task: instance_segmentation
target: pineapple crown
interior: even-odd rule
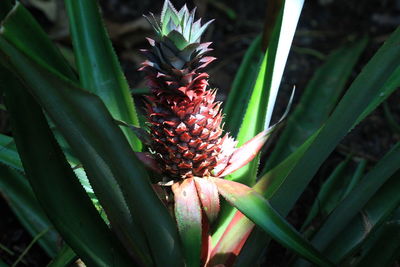
[[[194,22],[196,7],[190,12],[185,4],[178,12],[169,0],[165,0],[161,14],[161,18],[159,22],[151,12],[150,14],[151,18],[146,16],[145,17],[153,27],[158,36],[162,40],[167,39],[172,41],[176,47],[180,50],[182,50],[189,45],[195,43],[200,43],[201,36],[213,20],[208,21],[203,25],[201,25],[201,18]]]

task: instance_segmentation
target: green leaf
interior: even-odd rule
[[[329,216],[322,226],[312,239],[312,244],[317,247],[322,251],[324,251],[330,243],[337,237],[339,233],[347,227],[349,223],[378,191],[392,176],[400,167],[400,143],[398,143],[379,161],[373,169],[362,178],[359,184],[335,209]],[[400,196],[399,196],[395,206],[392,206],[392,211],[400,201]],[[340,257],[336,255],[334,259],[338,261]],[[332,249],[330,249],[328,254],[332,253]],[[399,179],[397,175],[395,179]]]
[[[162,28],[162,32],[160,32],[164,35],[166,35],[169,33],[170,29],[169,27],[172,22],[176,25],[180,24],[178,13],[174,7],[169,0],[165,0],[163,6],[163,8],[161,14],[161,20],[160,18]]]
[[[18,1],[14,6],[2,23],[0,25],[0,34],[7,40],[20,50],[27,54],[35,60],[48,67],[52,68],[56,71],[72,80],[76,80],[76,75],[56,46],[54,46],[50,39],[30,13]]]
[[[125,206],[126,202],[131,213],[141,225],[137,227],[125,228],[112,228],[118,233],[123,233],[125,238],[130,233],[140,233],[143,229],[147,241],[143,246],[136,235],[131,246],[138,246],[145,251],[147,242],[151,248],[152,254],[157,264],[164,265],[178,266],[182,264],[177,229],[167,211],[154,192],[149,182],[148,175],[144,168],[135,156],[127,141],[104,105],[98,97],[77,87],[76,85],[30,59],[0,37],[0,50],[3,57],[29,88],[32,93],[49,115],[81,161],[95,192],[111,223],[115,227],[121,224],[121,220],[130,219],[128,215],[120,214],[126,210]],[[149,254],[140,254],[142,261]]]
[[[400,40],[400,27],[392,35],[378,51],[375,55],[364,68],[361,74],[357,77],[324,126],[320,128],[318,133],[307,140],[314,139],[300,158],[292,162],[294,164],[289,167],[290,171],[283,170],[282,175],[272,176],[272,181],[274,186],[264,187],[267,195],[271,196],[271,203],[281,214],[286,215],[305,188],[319,167],[328,156],[343,137],[360,121],[399,86],[400,82],[400,68],[397,63],[400,59],[400,49],[397,44]],[[269,240],[260,230],[256,229],[251,235],[248,243],[243,249],[246,258],[240,261],[240,263],[246,265],[260,255]],[[259,182],[261,184],[268,184],[269,182],[262,178]],[[251,254],[254,257],[246,257]]]
[[[258,36],[251,44],[243,58],[242,62],[232,84],[232,86],[227,99],[224,104],[225,122],[225,128],[231,135],[235,137],[239,130],[251,93],[251,91],[254,87],[258,72],[259,72],[261,62],[264,57],[261,48],[261,36]]]
[[[24,169],[23,169],[21,161],[16,148],[15,143],[13,138],[0,133],[0,162],[7,166],[20,172],[24,174]],[[77,177],[82,185],[93,201],[97,201],[97,197],[96,197],[84,171],[81,167],[77,167],[81,163],[77,159],[71,156],[68,151],[63,151],[67,158]],[[61,147],[63,148],[58,140],[57,140]]]
[[[381,226],[379,230],[374,235],[371,244],[363,250],[360,260],[353,266],[361,267],[366,266],[370,267],[395,266],[395,261],[399,259],[400,249],[400,244],[398,241],[400,238],[400,217],[398,216]]]
[[[80,78],[81,86],[99,96],[103,101],[114,118],[139,127],[139,123],[133,101],[129,90],[129,86],[118,61],[100,15],[97,0],[78,1],[72,0],[65,0],[65,2],[70,22],[70,27],[74,49],[75,56]],[[128,128],[123,130],[135,151],[140,151],[142,146],[140,140]]]
[[[237,138],[239,146],[246,142],[263,130],[269,128],[271,118],[279,88],[280,83],[285,65],[300,13],[302,9],[303,0],[297,1],[289,1],[284,3],[281,10],[274,28],[270,42],[265,55],[252,92]],[[226,178],[249,185],[254,185],[256,179],[259,157],[256,157],[253,161]]]
[[[253,188],[258,192],[262,194],[265,198],[269,199],[280,186],[283,183],[284,179],[297,162],[303,155],[308,147],[309,147],[316,136],[318,132],[313,135],[298,149],[293,153],[285,160],[276,167],[265,174],[260,179]],[[237,211],[236,209],[230,209],[225,213],[223,217],[221,216],[224,220],[215,231],[212,236],[213,243],[216,244],[223,234],[224,236],[228,226],[233,219],[236,215]],[[243,240],[244,236],[239,234],[233,236],[233,239],[229,241],[233,243]],[[268,238],[264,235],[262,231],[256,228],[255,230],[257,233],[256,238],[260,235],[260,231],[263,238],[263,242],[256,242],[260,244],[265,242]],[[251,246],[244,245],[246,246],[244,248],[252,250],[255,245]],[[239,254],[241,255],[247,255],[245,256],[254,255],[249,252]],[[242,234],[246,234],[248,230],[244,229],[240,229]],[[242,264],[240,265],[246,265],[251,264],[252,260]],[[254,226],[247,224],[246,223],[246,227],[251,228]],[[251,237],[254,236],[252,233]]]
[[[57,254],[59,237],[58,233],[53,229],[51,225],[39,204],[28,182],[22,174],[5,166],[0,165],[0,191],[23,226],[31,235],[33,238],[44,230],[49,229],[49,230],[38,242],[50,257],[54,257]]]
[[[15,144],[13,138],[10,137],[2,134],[0,134],[0,162],[5,165],[21,172],[24,172],[20,158],[16,150]]]
[[[213,246],[212,252],[210,256],[210,260],[209,264],[212,266],[215,266],[219,264],[224,264],[227,266],[232,266],[236,258],[254,227],[254,223],[251,221],[240,212],[235,212],[233,217],[229,217],[229,223],[224,233],[218,238],[218,242]]]
[[[95,209],[80,185],[55,140],[49,128],[41,109],[32,97],[26,92],[24,87],[17,81],[15,76],[5,69],[1,68],[1,81],[0,85],[5,94],[5,100],[7,108],[12,118],[13,131],[21,158],[33,190],[35,194],[50,220],[66,241],[87,264],[99,266],[109,266],[117,262],[123,266],[128,265],[129,260]]]
[[[308,84],[295,110],[288,120],[287,125],[284,130],[280,135],[277,143],[266,164],[262,173],[275,166],[296,150],[308,137],[323,125],[336,105],[350,75],[356,62],[367,44],[367,38],[361,40],[342,47],[336,50],[331,54],[323,65],[317,70]]]
[[[350,181],[351,176],[346,174],[351,157],[348,156],[346,160],[343,161],[339,164],[336,167],[323,184],[320,189],[317,196],[305,221],[302,228],[303,229],[311,223],[311,221],[318,217],[318,221],[323,221],[331,212],[335,208],[342,198],[344,191],[347,187],[347,185]]]
[[[357,186],[364,173],[367,163],[367,160],[363,159],[362,159],[358,165],[350,181],[350,182],[346,188],[346,190],[343,194],[342,196],[342,200],[349,195],[352,190]]]
[[[213,178],[212,181],[214,181],[220,193],[224,198],[238,209],[258,226],[268,233],[273,238],[286,247],[291,249],[302,256],[314,263],[321,266],[334,266],[327,260],[305,239],[272,208],[267,200],[254,190],[242,184],[231,181],[218,178]]]
[[[69,246],[65,245],[64,245],[60,252],[59,252],[53,260],[49,263],[48,267],[63,267],[70,266],[77,260],[77,256]]]
[[[397,172],[371,197],[367,203],[352,221],[345,227],[341,233],[337,235],[333,241],[329,245],[326,250],[327,251],[326,255],[338,262],[340,262],[346,258],[351,259],[351,255],[355,253],[370,237],[382,223],[384,223],[387,219],[400,204],[400,194],[398,193],[400,190],[400,172]]]
[[[104,186],[103,191],[96,192],[97,196],[101,201],[100,203],[107,212],[108,217],[113,225],[113,228],[130,252],[138,254],[144,261],[151,262],[147,251],[147,241],[138,224],[131,215],[128,206],[116,181],[112,181],[108,183],[107,179],[103,179],[99,182]],[[31,24],[26,25],[21,25],[20,21],[24,21],[25,16],[29,17],[29,13],[20,5],[16,4],[15,8],[11,11],[7,18],[3,23],[1,34],[16,48],[20,48],[22,53],[34,59],[34,61],[39,63],[53,71],[57,71],[65,76],[67,72],[58,66],[59,57],[50,41],[35,43],[35,39],[27,39],[26,35],[31,36],[27,32]],[[34,32],[40,33],[41,29],[37,26],[30,29]],[[20,66],[25,73],[29,72],[28,67]],[[38,77],[32,77],[39,87],[40,82],[36,78]],[[61,143],[65,143],[63,138],[57,138]],[[24,44],[31,43],[33,48]],[[32,18],[32,25],[36,25]],[[42,52],[49,50],[48,54]],[[35,50],[41,50],[40,54]],[[47,38],[43,32],[44,39]],[[17,34],[20,30],[23,33]],[[67,75],[70,79],[71,75]],[[40,59],[37,55],[41,56]],[[114,190],[109,189],[114,188]],[[24,28],[20,29],[23,26]]]
[[[370,104],[375,102],[377,98],[382,102],[384,99],[380,95],[381,92],[392,91],[400,85],[400,67],[398,63],[400,59],[400,47],[397,45],[400,40],[400,28],[398,28],[379,50],[364,68],[360,75],[355,80],[313,142],[282,184],[271,199],[271,204],[279,210],[283,214],[287,214],[290,209],[303,191],[320,166],[329,155],[344,136],[354,127],[365,110],[369,110]]]

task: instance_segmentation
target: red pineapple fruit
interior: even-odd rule
[[[148,82],[153,94],[148,98],[147,113],[150,132],[150,147],[152,151],[152,160],[137,154],[149,165],[157,164],[166,179],[167,184],[171,184],[174,197],[174,212],[183,243],[193,244],[193,240],[202,245],[202,249],[185,251],[185,255],[192,255],[195,262],[202,255],[202,262],[206,263],[211,251],[208,241],[208,226],[219,214],[219,194],[224,195],[226,190],[234,194],[247,194],[254,191],[246,186],[238,183],[218,178],[230,174],[243,166],[253,159],[266,141],[273,127],[259,134],[239,148],[235,148],[237,142],[227,134],[223,134],[221,104],[215,101],[216,90],[208,89],[208,75],[203,69],[216,58],[204,55],[210,51],[210,43],[200,43],[200,37],[212,20],[201,26],[201,20],[194,21],[195,9],[190,12],[185,5],[179,12],[166,0],[162,12],[160,22],[151,13],[148,19],[156,33],[156,40],[148,38],[151,48],[142,51],[148,59],[142,65],[141,70],[145,71]]]
[[[185,5],[178,13],[170,3],[166,0],[161,17],[161,25],[153,17],[149,19],[157,34],[158,40],[148,39],[152,49],[142,50],[148,59],[143,64],[142,70],[146,71],[148,83],[154,94],[148,100],[147,110],[151,137],[151,149],[155,152],[154,156],[159,163],[163,173],[170,179],[210,176],[215,168],[222,170],[226,165],[234,150],[235,142],[228,134],[222,135],[222,115],[219,102],[215,102],[216,91],[208,88],[208,81],[209,75],[202,70],[216,58],[204,55],[211,50],[209,47],[211,43],[200,43],[201,35],[212,21],[201,26],[201,20],[194,21],[195,10],[189,11]]]

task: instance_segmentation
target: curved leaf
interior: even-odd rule
[[[109,266],[116,263],[128,267],[129,259],[95,209],[73,173],[48,126],[47,122],[39,106],[10,72],[2,68],[0,72],[2,81],[0,85],[5,93],[6,106],[11,115],[14,135],[23,164],[34,192],[49,218],[66,241],[88,264],[99,266]]]
[[[132,97],[131,97],[128,84],[125,78],[105,28],[99,12],[99,7],[96,0],[77,1],[75,0],[65,0],[68,15],[70,22],[70,27],[74,49],[75,57],[80,76],[81,86],[99,96],[103,101],[114,118],[126,122],[135,126],[139,126],[139,122],[137,116]],[[131,143],[134,150],[141,151],[141,141],[128,129],[122,129]]]
[[[255,82],[260,68],[260,64],[263,58],[263,53],[261,47],[261,36],[258,36],[251,44],[247,50],[242,62],[232,84],[232,87],[224,104],[225,122],[225,128],[232,136],[236,136],[243,118],[251,93],[251,89],[254,88]]]
[[[329,245],[326,250],[327,256],[335,260],[335,262],[352,261],[353,259],[352,255],[357,255],[357,251],[363,252],[365,251],[359,248],[366,243],[368,243],[380,226],[384,223],[383,228],[388,223],[390,224],[391,219],[386,224],[387,219],[400,204],[400,172],[398,172],[392,176],[366,204],[361,211],[344,229],[341,233],[337,235],[333,241]]]
[[[28,54],[35,60],[48,67],[52,68],[61,74],[75,81],[77,80],[74,72],[66,60],[56,46],[54,46],[48,36],[29,12],[18,0],[12,9],[8,14],[5,20],[1,22],[0,34],[10,42],[14,44],[14,46]]]
[[[146,237],[154,258],[161,265],[166,265],[178,266],[182,264],[177,229],[167,211],[154,192],[149,182],[147,173],[134,154],[127,141],[102,102],[94,95],[79,88],[56,73],[31,60],[0,37],[0,50],[3,57],[29,88],[33,94],[55,123],[82,163],[98,198],[113,225],[117,225],[122,215],[118,212],[126,210],[120,208],[124,203],[121,197],[125,198],[132,215],[137,216],[141,229],[132,229],[122,228],[116,229],[117,233],[134,230],[138,232],[144,230]],[[120,189],[123,195],[119,194]]]
[[[320,166],[333,150],[344,136],[353,128],[371,104],[377,100],[381,103],[387,95],[379,95],[383,92],[393,92],[400,84],[400,67],[398,63],[400,59],[400,47],[397,45],[400,40],[400,28],[398,28],[379,50],[364,68],[360,75],[354,81],[340,102],[302,158],[298,161],[281,186],[271,199],[271,204],[284,214],[288,212],[305,188]]]
[[[45,230],[49,229],[47,233],[37,241],[50,257],[54,257],[57,253],[58,247],[59,235],[53,228],[47,217],[44,213],[35,196],[28,182],[28,180],[16,171],[1,165],[0,166],[0,193],[7,201],[20,222],[31,235],[33,237]]]
[[[347,224],[378,190],[400,167],[400,143],[397,143],[374,168],[362,178],[360,183],[339,205],[330,215],[327,220],[312,240],[313,244],[322,250],[326,247],[329,243]]]
[[[181,237],[187,265],[191,267],[200,266],[201,243],[202,239],[202,216],[201,207],[194,180],[194,178],[189,178],[173,185],[172,186],[172,190],[174,194],[174,210],[179,232]]]
[[[65,245],[64,246],[62,249],[56,256],[48,265],[48,267],[62,267],[71,266],[77,258],[76,254],[73,251],[69,246]]]
[[[313,133],[320,128],[327,119],[334,108],[353,70],[354,66],[365,47],[368,39],[364,38],[361,40],[342,47],[336,50],[331,54],[323,65],[317,70],[308,84],[294,112],[287,120],[287,125],[284,130],[280,135],[273,151],[268,159],[267,163],[264,168],[263,172],[274,167],[292,153]]]
[[[238,146],[246,142],[262,131],[269,128],[270,123],[283,72],[294,34],[303,4],[304,0],[296,0],[294,1],[287,1],[283,4],[279,14],[272,34],[270,43],[265,55],[254,87],[239,131],[237,136]],[[254,185],[256,177],[259,158],[257,156],[254,160],[231,175],[226,178],[243,183],[251,186]]]
[[[0,134],[0,162],[5,165],[11,168],[19,171],[22,172],[24,171],[22,165],[20,158],[16,150],[15,145],[13,138],[10,137],[3,134]]]
[[[291,249],[302,256],[314,263],[323,266],[334,266],[322,255],[305,239],[273,209],[265,198],[264,198],[254,190],[242,184],[227,180],[216,178],[212,178],[216,185],[221,195],[229,202],[237,208],[258,226],[268,233],[273,238],[286,247]]]
[[[382,226],[380,230],[376,235],[373,243],[363,254],[361,260],[354,266],[361,267],[367,266],[370,267],[395,266],[395,262],[398,261],[399,256],[400,252],[400,244],[398,241],[400,238],[400,228],[399,217],[398,219],[389,222]]]

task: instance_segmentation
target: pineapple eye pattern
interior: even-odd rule
[[[210,89],[207,82],[209,75],[202,70],[216,58],[204,55],[210,51],[210,43],[200,43],[201,35],[212,21],[201,25],[201,19],[194,21],[195,9],[189,11],[185,5],[180,11],[176,10],[169,1],[165,1],[160,23],[151,15],[148,19],[157,34],[156,40],[148,38],[151,49],[141,50],[147,58],[140,69],[146,72],[148,84],[154,94],[148,98],[147,109],[148,121],[150,125],[151,149],[156,152],[154,156],[163,172],[168,178],[183,179],[193,177],[204,177],[212,175],[214,169],[218,172],[225,168],[235,148],[236,142],[227,134],[223,134],[222,121],[221,103],[215,101],[216,90]]]

